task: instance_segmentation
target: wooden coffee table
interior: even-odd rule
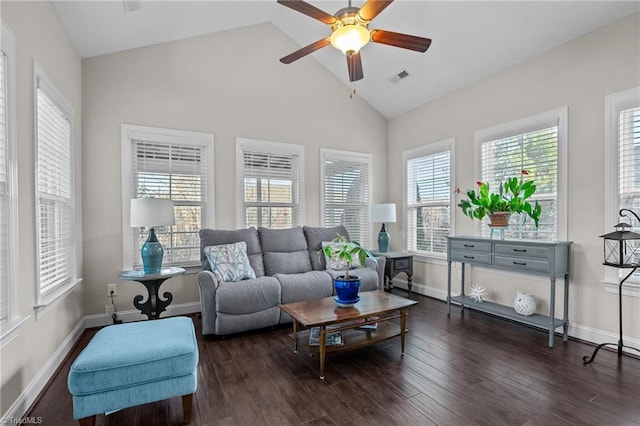
[[[401,336],[401,353],[404,354],[407,310],[418,302],[390,294],[376,291],[359,293],[360,299],[353,307],[347,308],[338,307],[333,297],[296,302],[280,305],[281,309],[293,318],[294,353],[297,353],[300,337],[307,350],[312,351],[316,348],[319,352],[320,364],[320,378],[324,380],[325,354],[360,348],[398,336]],[[305,328],[316,327],[320,329],[319,345],[315,347],[308,344],[309,330],[298,330],[299,323]],[[326,331],[333,332],[341,331],[343,344],[335,346],[325,345]],[[379,317],[374,321],[378,323],[376,330],[367,330],[355,329],[363,325],[359,320],[365,320],[372,317]],[[390,321],[400,317],[400,325],[395,324]]]

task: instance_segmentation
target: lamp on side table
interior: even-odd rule
[[[173,205],[173,201],[169,199],[151,198],[138,198],[131,200],[130,221],[130,227],[149,227],[149,233],[146,241],[141,248],[141,255],[145,274],[157,274],[161,273],[163,254],[163,249],[161,244],[158,240],[153,227],[157,226],[173,225],[175,221]]]
[[[382,227],[378,235],[378,251],[384,253],[389,252],[390,240],[390,236],[385,227],[385,223],[396,223],[396,208],[395,203],[381,203],[372,205],[370,210],[371,218],[371,222],[376,223],[382,223]]]

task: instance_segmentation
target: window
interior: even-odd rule
[[[526,170],[537,185],[537,192],[531,197],[532,201],[537,201],[543,206],[538,230],[532,220],[524,220],[525,215],[511,215],[509,228],[505,232],[506,237],[523,239],[553,240],[566,238],[566,190],[566,149],[567,109],[563,108],[479,131],[475,133],[478,180],[489,183],[490,188],[497,189],[506,178],[521,176],[521,171]],[[490,234],[490,230],[486,222],[481,223],[481,234],[487,238]]]
[[[195,266],[200,264],[199,230],[213,225],[214,201],[213,188],[213,134],[121,124],[122,135],[123,205],[124,265],[125,269],[138,268],[142,267],[140,249],[148,237],[148,229],[142,228],[130,229],[130,202],[132,198],[154,197],[171,199],[174,204],[175,225],[155,227],[156,234],[164,249],[163,265],[172,266]]]
[[[372,158],[371,154],[367,154],[325,149],[321,149],[322,197],[322,220],[323,226],[331,227],[341,225],[345,226],[351,238],[357,241],[364,247],[369,247],[369,206],[371,182],[371,170]]]
[[[606,137],[605,164],[606,169],[605,178],[605,233],[612,232],[615,224],[621,221],[618,213],[621,208],[629,209],[640,215],[640,87],[607,96],[605,102],[606,115],[605,126]],[[607,285],[607,291],[617,292],[620,275],[629,271],[621,271],[614,268],[605,268],[605,281],[614,285]],[[624,294],[628,294],[640,296],[640,273],[637,273],[625,283]],[[634,232],[640,232],[640,226],[633,216],[629,215]]]
[[[37,281],[37,297],[39,306],[45,306],[68,290],[76,282],[75,271],[74,218],[73,143],[72,139],[73,127],[73,110],[67,102],[52,85],[36,64],[34,65],[36,104],[36,195]]]
[[[18,225],[17,202],[17,183],[15,103],[15,87],[14,36],[2,22],[0,44],[0,325],[3,337],[8,333],[4,331],[10,328],[18,320],[17,299],[17,260],[18,246],[17,229]]]
[[[452,179],[451,160],[454,142],[452,138],[412,150],[403,153],[405,171],[407,218],[406,226],[407,248],[410,252],[431,256],[441,257],[446,255],[447,247],[447,237],[451,232],[452,226],[450,202],[452,191]]]
[[[239,228],[250,227],[288,228],[300,225],[304,216],[302,210],[303,202],[302,198],[303,180],[302,165],[304,161],[304,151],[302,146],[296,145],[254,140],[238,138],[236,146],[237,176],[237,224]]]

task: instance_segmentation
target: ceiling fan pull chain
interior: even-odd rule
[[[351,100],[356,93],[356,89],[355,84],[352,84],[352,87],[350,91],[349,97]]]

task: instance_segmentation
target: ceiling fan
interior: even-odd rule
[[[351,7],[351,0],[348,3],[348,7],[342,8],[332,15],[302,0],[277,0],[278,3],[318,20],[331,27],[332,31],[331,35],[308,45],[280,59],[282,63],[289,64],[330,44],[344,53],[346,57],[350,81],[354,82],[363,78],[363,72],[360,49],[370,41],[420,52],[425,52],[431,44],[431,39],[378,29],[367,29],[370,22],[382,11],[394,1],[392,0],[368,0],[361,8]]]

